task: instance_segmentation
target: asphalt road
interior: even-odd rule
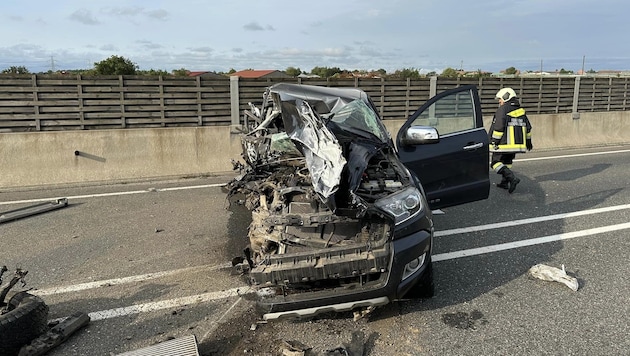
[[[630,348],[629,304],[630,198],[630,146],[593,149],[534,152],[519,156],[513,168],[522,181],[513,195],[493,186],[488,200],[446,209],[434,217],[437,229],[434,254],[437,295],[429,300],[402,300],[380,308],[356,322],[351,313],[325,314],[312,319],[263,323],[253,311],[246,284],[231,272],[230,261],[246,245],[247,214],[227,211],[221,185],[230,177],[214,177],[162,182],[147,182],[119,185],[46,187],[0,191],[0,213],[61,197],[68,197],[68,207],[0,225],[0,264],[29,270],[26,287],[42,297],[50,307],[50,319],[59,319],[78,311],[88,312],[93,321],[48,355],[110,355],[130,351],[188,335],[195,335],[202,355],[281,355],[285,341],[304,343],[314,355],[342,347],[354,355],[627,355]],[[577,293],[558,283],[529,278],[526,270],[538,263],[564,268],[581,282]],[[491,174],[494,184],[500,177]]]

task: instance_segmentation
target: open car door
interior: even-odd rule
[[[418,177],[425,191],[431,209],[443,208],[488,198],[490,185],[489,178],[489,141],[487,132],[484,128],[480,101],[476,86],[468,85],[442,92],[430,99],[407,120],[397,134],[396,143],[401,161]]]

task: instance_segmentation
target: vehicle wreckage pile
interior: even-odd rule
[[[409,175],[396,156],[389,135],[362,91],[283,84],[276,84],[265,91],[261,108],[250,103],[251,109],[245,112],[247,132],[242,136],[244,164],[234,161],[234,167],[242,173],[228,184],[228,199],[242,204],[251,211],[252,218],[248,234],[250,245],[245,249],[244,258],[237,259],[234,264],[248,275],[250,284],[260,289],[268,305],[300,300],[302,291],[311,294],[307,299],[332,298],[331,291],[382,286],[387,278],[392,258],[391,241],[394,225],[422,207],[422,197],[416,188],[411,186]]]

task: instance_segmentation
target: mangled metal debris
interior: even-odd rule
[[[17,292],[5,304],[5,299],[12,288],[21,282],[23,288],[27,283],[23,280],[29,272],[18,267],[11,280],[0,288],[0,355],[14,355],[25,356],[42,355],[59,345],[66,340],[75,332],[88,323],[90,319],[87,314],[80,312],[76,313],[49,329],[48,324],[48,316],[49,308],[41,298],[26,291]],[[0,286],[2,283],[2,277],[9,270],[3,265],[0,269]]]
[[[358,89],[325,88],[290,84],[276,84],[266,90],[261,108],[253,107],[245,116],[258,124],[242,137],[244,164],[234,162],[240,175],[228,184],[228,199],[242,203],[251,213],[252,220],[248,231],[249,243],[242,258],[233,260],[236,270],[247,274],[249,283],[265,293],[258,293],[266,320],[287,316],[306,316],[328,311],[341,311],[374,307],[388,303],[397,295],[400,282],[415,273],[414,278],[407,280],[406,291],[416,282],[430,260],[424,257],[430,249],[431,223],[425,200],[406,167],[398,160],[392,140],[366,94]],[[404,230],[405,235],[425,230],[405,245],[408,250],[399,256],[402,265],[393,267],[394,240],[398,239],[400,225],[410,221],[414,222],[416,230]],[[421,257],[410,274],[404,275],[405,264]]]
[[[542,264],[537,264],[530,268],[528,272],[530,276],[546,281],[554,281],[563,284],[572,290],[576,292],[579,288],[579,284],[577,278],[568,275],[563,264],[561,269]]]
[[[86,325],[90,322],[90,318],[85,312],[76,312],[30,342],[30,344],[22,347],[18,356],[30,356],[43,355],[54,348],[58,346],[69,338],[74,333]]]
[[[17,209],[4,212],[0,212],[0,223],[3,223],[34,215],[62,208],[67,206],[68,202],[67,198],[62,198],[51,201],[33,205]]]

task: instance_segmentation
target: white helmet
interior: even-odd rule
[[[515,92],[512,88],[507,87],[500,89],[497,93],[496,92],[495,99],[501,99],[504,101],[508,101],[513,98],[517,96]]]

